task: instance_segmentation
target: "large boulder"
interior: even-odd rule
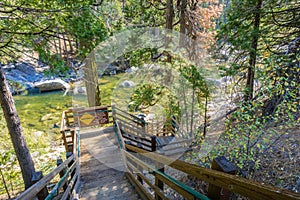
[[[49,91],[65,89],[68,91],[70,85],[66,82],[74,82],[83,77],[83,72],[79,78],[75,71],[70,69],[67,76],[63,74],[54,75],[51,77],[45,76],[44,71],[49,69],[50,67],[38,62],[37,66],[32,64],[24,62],[19,62],[15,63],[11,63],[1,67],[4,71],[9,84],[9,88],[13,94],[19,94],[25,92],[23,91],[28,91],[28,93],[35,93],[43,91]],[[73,68],[77,68],[81,66],[81,63],[75,63]]]
[[[37,82],[34,85],[34,87],[39,88],[40,92],[51,91],[60,90],[64,90],[68,91],[70,89],[70,85],[64,81],[60,79],[52,79],[54,80],[49,80]]]

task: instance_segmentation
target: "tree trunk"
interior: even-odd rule
[[[191,117],[190,132],[192,136],[193,134],[193,129],[194,123],[193,125],[194,121],[194,108],[195,104],[194,106],[195,102],[195,88],[193,88],[192,95],[192,104]]]
[[[173,4],[173,0],[167,0],[166,16],[166,29],[172,30],[173,26],[174,11]]]
[[[209,95],[205,94],[205,103],[204,118],[204,122],[203,135],[205,139],[207,133],[208,119],[207,113],[208,111],[208,96]]]
[[[98,82],[97,67],[95,62],[93,53],[91,53],[86,59],[86,64],[84,68],[85,78],[85,83],[87,91],[88,102],[89,106],[90,107],[101,106],[100,89],[98,85]]]
[[[173,6],[173,0],[167,0],[166,17],[166,27],[167,31],[171,32],[171,31],[173,28],[174,9]],[[167,36],[166,38],[165,45],[166,49],[168,49],[168,47],[171,42],[171,38]],[[167,62],[171,62],[172,57],[171,56],[169,52],[167,52]]]
[[[187,0],[181,0],[180,11],[181,15],[180,13],[180,40],[179,44],[180,42],[180,47],[183,47],[185,45],[186,31],[186,12],[187,4]]]
[[[26,189],[31,186],[31,181],[32,175],[35,171],[34,163],[33,161],[25,140],[22,127],[20,121],[14,102],[13,98],[8,86],[4,73],[0,66],[0,101],[3,112],[7,125],[8,130],[11,138],[16,155],[22,172],[22,175]]]
[[[253,98],[254,88],[254,77],[255,73],[256,57],[258,44],[259,36],[259,31],[261,15],[260,11],[261,9],[262,4],[262,0],[259,0],[256,7],[254,16],[254,20],[253,29],[255,32],[255,34],[252,39],[250,52],[249,57],[250,55],[248,71],[247,76],[246,91],[245,100],[250,100]]]

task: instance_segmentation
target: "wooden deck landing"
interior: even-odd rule
[[[134,189],[125,177],[124,168],[124,163],[123,163],[120,151],[117,145],[117,140],[115,136],[114,130],[111,126],[106,128],[85,130],[81,131],[81,156],[80,160],[81,170],[81,177],[82,185],[80,197],[81,200],[95,200],[102,199],[109,200],[118,199],[135,200],[139,198]]]

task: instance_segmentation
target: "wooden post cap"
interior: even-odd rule
[[[68,158],[74,154],[71,152],[67,152],[66,154],[66,158]]]
[[[219,157],[214,158],[212,164],[212,169],[213,169],[227,173],[232,174],[236,174],[237,170],[236,166],[235,166],[228,160],[223,156],[219,156]]]
[[[34,172],[32,176],[32,180],[31,178],[32,183],[35,183],[39,181],[43,176],[42,171],[36,171],[38,172]]]

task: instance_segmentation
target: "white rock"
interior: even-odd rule
[[[138,70],[138,68],[133,66],[134,67],[129,68],[125,70],[126,73],[130,73],[134,72]]]
[[[48,114],[44,115],[41,119],[41,121],[44,121],[53,119],[53,118],[52,114]]]
[[[146,116],[144,119],[146,121],[150,121],[154,119],[155,118],[155,114],[151,113],[147,115]]]
[[[39,91],[50,91],[64,89],[67,91],[70,89],[70,85],[64,81],[60,79],[52,79],[54,80],[49,80],[37,82],[33,85],[41,90]]]
[[[39,152],[34,152],[30,154],[33,155],[31,156],[35,158],[39,156]]]
[[[135,86],[135,83],[132,81],[127,80],[123,82],[122,81],[121,86],[122,86],[126,88],[130,88]]]

